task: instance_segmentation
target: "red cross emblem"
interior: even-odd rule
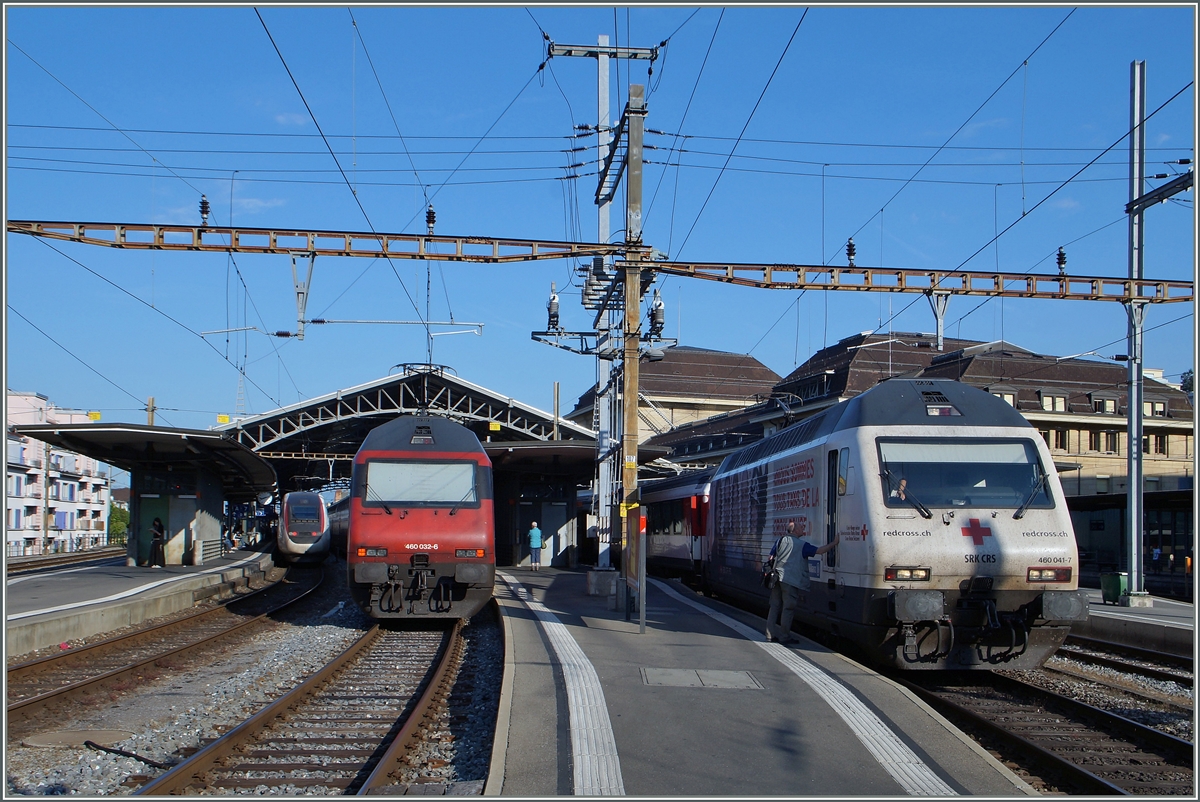
[[[974,545],[979,546],[983,546],[983,537],[992,535],[991,531],[988,527],[981,525],[979,519],[969,519],[969,526],[961,528],[963,536],[972,538]]]

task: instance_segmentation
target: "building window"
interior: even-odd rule
[[[1066,396],[1044,395],[1041,397],[1042,403],[1042,407],[1044,411],[1062,412],[1066,411]]]
[[[1168,455],[1168,436],[1163,434],[1147,435],[1143,439],[1143,449],[1144,453],[1163,455]]]
[[[1093,431],[1089,433],[1089,442],[1090,450],[1108,453],[1118,453],[1118,433],[1114,431]]]
[[[1096,493],[1099,494],[1108,493],[1110,489],[1110,477],[1107,475],[1098,475],[1096,477]]]
[[[992,392],[993,395],[1001,399],[1010,405],[1015,407],[1015,394],[1006,392]]]
[[[1156,401],[1152,402],[1148,401],[1143,403],[1143,413],[1144,417],[1166,417],[1166,402]]]
[[[1116,399],[1110,398],[1093,398],[1093,408],[1096,413],[1115,414],[1117,410],[1116,405]]]
[[[1052,448],[1056,450],[1067,451],[1067,430],[1063,429],[1057,429],[1052,431],[1053,437],[1053,441]]]

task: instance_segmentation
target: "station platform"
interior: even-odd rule
[[[1086,622],[1072,625],[1072,634],[1179,655],[1192,656],[1194,651],[1195,607],[1192,603],[1152,595],[1150,607],[1127,607],[1105,603],[1100,590],[1086,589],[1089,599],[1089,617]]]
[[[173,565],[156,568],[127,566],[123,557],[105,563],[22,574],[7,578],[5,597],[6,633],[6,657],[23,654],[74,639],[83,638],[137,624],[148,619],[190,608],[204,598],[231,592],[232,588],[268,571],[274,566],[270,546],[263,550],[235,550],[209,560],[202,566]]]
[[[913,796],[978,795],[1001,798],[1036,794],[1021,779],[904,688],[805,638],[790,646],[765,642],[763,618],[698,595],[681,584],[651,579],[646,597],[646,630],[609,606],[609,596],[588,596],[585,571],[498,569],[496,594],[504,620],[507,654],[493,762],[484,794],[512,796],[588,795],[689,796]]]

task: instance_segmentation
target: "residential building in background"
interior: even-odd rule
[[[107,465],[85,456],[51,446],[38,440],[13,434],[12,427],[18,425],[48,423],[87,423],[90,419],[87,412],[56,407],[44,394],[9,391],[6,397],[6,429],[7,437],[5,546],[8,556],[34,555],[86,549],[108,544],[109,501],[111,496],[110,473]]]

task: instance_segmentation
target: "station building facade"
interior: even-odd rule
[[[108,544],[108,527],[111,481],[108,466],[92,458],[14,432],[12,426],[28,424],[77,424],[90,422],[87,412],[56,407],[44,394],[8,391],[6,397],[6,491],[5,546],[7,556],[17,556],[81,550]]]

